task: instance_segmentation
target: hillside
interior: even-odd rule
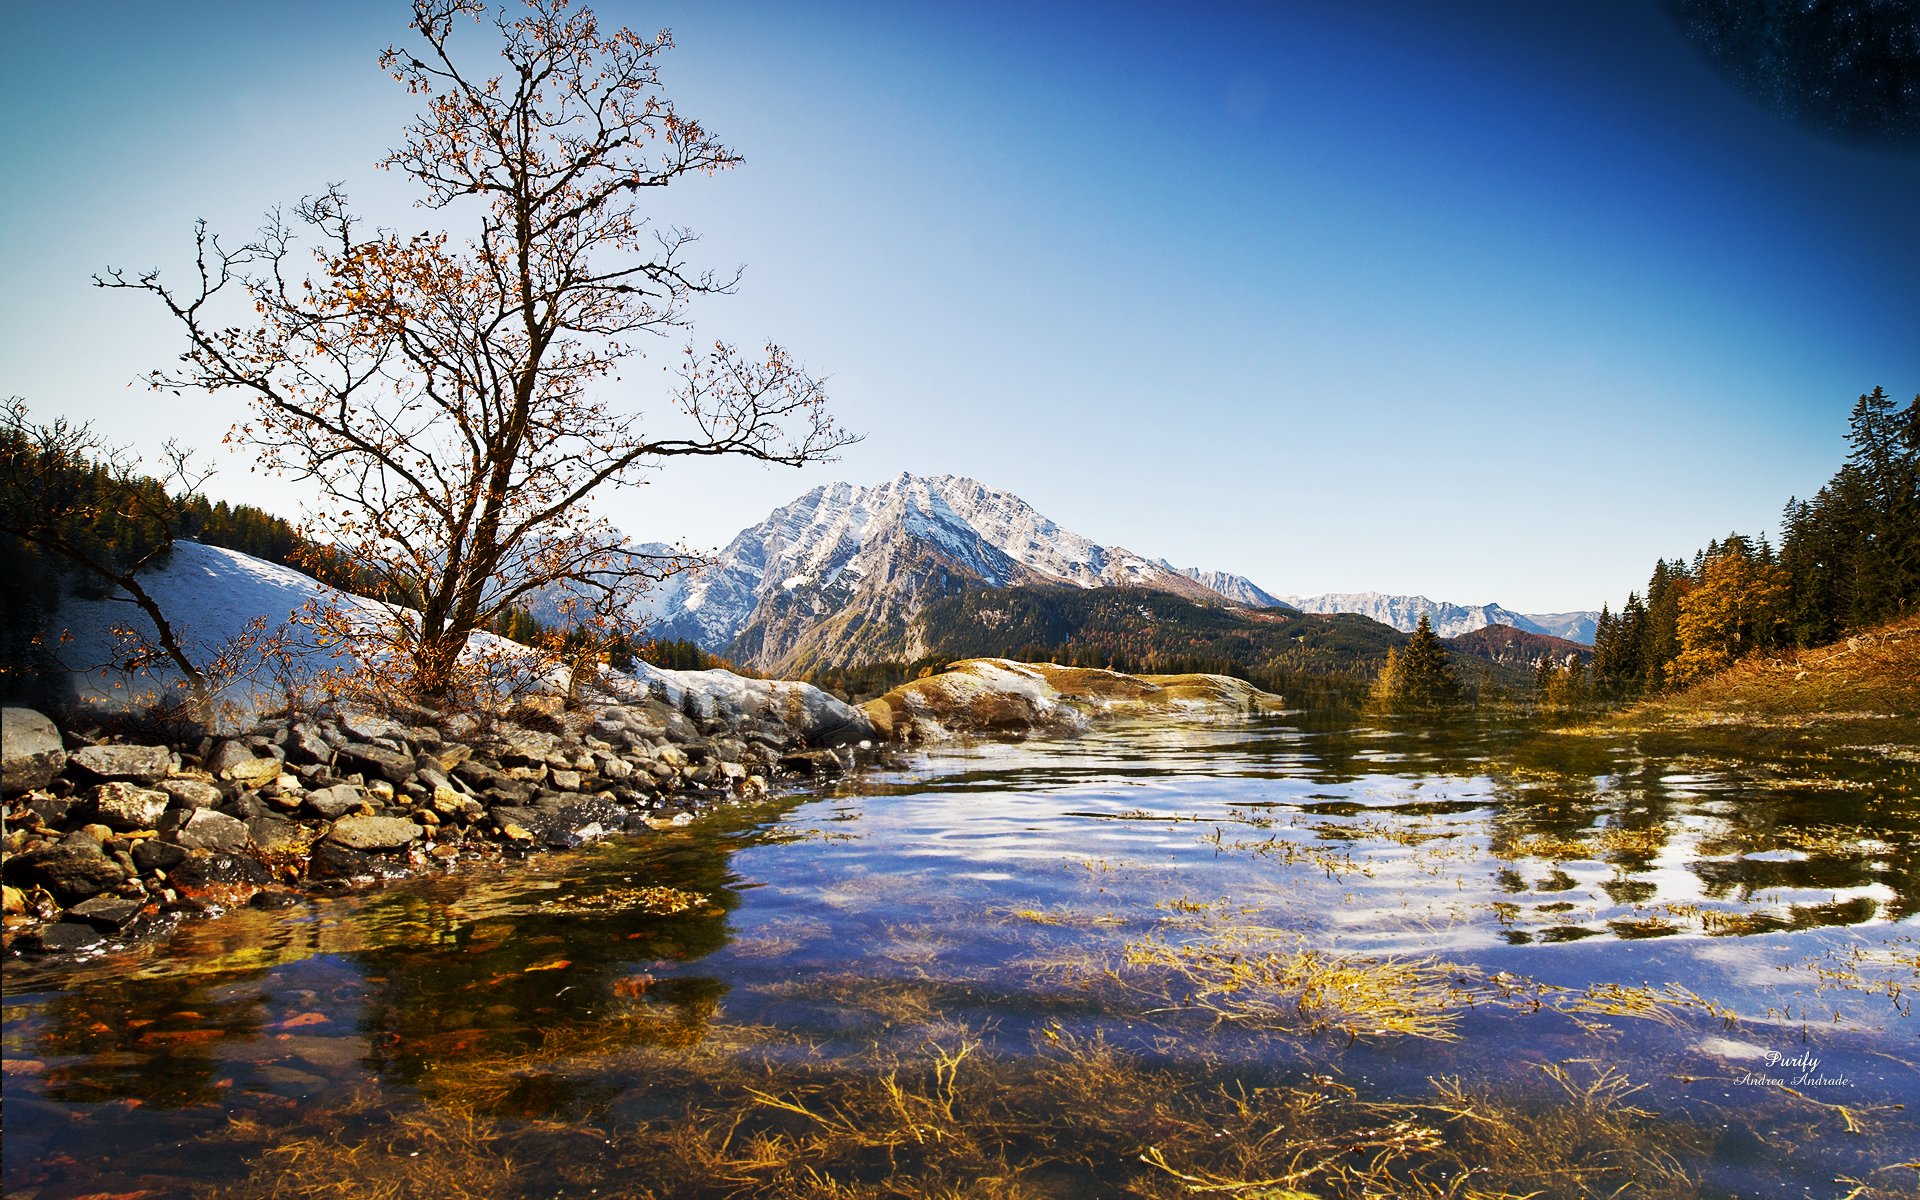
[[[1449,646],[1460,652],[1498,663],[1531,666],[1544,658],[1563,663],[1573,656],[1584,660],[1590,657],[1592,648],[1564,638],[1530,632],[1503,625],[1490,625],[1446,639]]]
[[[1920,757],[1920,617],[1910,617],[1855,635],[1833,645],[1744,661],[1679,693],[1647,701],[1609,719],[1609,725],[1642,731],[1737,726],[1753,730],[1845,731],[1848,736],[1904,745],[1906,754]]]

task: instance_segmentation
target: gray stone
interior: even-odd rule
[[[354,850],[365,851],[379,851],[400,849],[421,838],[425,833],[421,826],[405,818],[361,815],[345,817],[338,821],[328,835],[327,840]]]
[[[367,806],[367,797],[357,786],[342,783],[308,793],[304,799],[304,808],[325,820],[336,820]]]
[[[49,846],[9,859],[6,872],[9,878],[43,886],[63,905],[76,903],[119,885],[126,877],[123,869],[105,855],[98,843],[82,835],[75,835]]]
[[[93,807],[101,822],[116,830],[135,830],[155,828],[170,804],[171,798],[165,791],[143,788],[124,782],[110,782],[97,785],[92,792]]]
[[[158,839],[143,839],[134,843],[129,854],[140,874],[151,874],[156,871],[170,871],[186,860],[189,856],[186,848]]]
[[[237,853],[246,849],[251,843],[249,828],[245,822],[217,811],[201,809],[192,811],[172,832],[172,841],[189,850],[202,850],[219,853]]]
[[[577,792],[581,790],[582,784],[582,777],[580,771],[565,769],[551,769],[550,774],[552,786],[557,790],[569,792]]]
[[[188,778],[162,780],[156,788],[170,797],[173,807],[184,809],[208,809],[220,807],[225,797],[218,787],[204,780]]]
[[[349,712],[338,717],[338,724],[348,737],[357,741],[370,742],[377,739],[398,740],[404,738],[406,729],[395,721],[374,714],[363,712]]]
[[[632,777],[634,770],[633,765],[625,759],[611,755],[598,756],[597,762],[599,773],[608,780],[623,781]]]
[[[273,881],[265,868],[248,854],[206,853],[191,856],[169,872],[169,884],[182,892],[189,893],[218,888],[225,897],[231,897],[237,886],[242,890],[269,885]]]
[[[23,940],[29,940],[32,948],[43,952],[60,953],[89,949],[100,944],[104,939],[103,935],[89,923],[62,921],[45,925],[27,935]]]
[[[278,758],[270,756],[257,756],[253,748],[246,743],[236,740],[228,740],[220,744],[206,762],[206,768],[220,779],[251,788],[263,787],[277,780],[281,774],[282,764]]]
[[[171,751],[162,746],[115,745],[100,745],[82,748],[69,755],[69,765],[98,780],[151,783],[168,776],[172,763]]]
[[[345,769],[360,771],[370,778],[380,778],[394,784],[402,783],[414,773],[413,756],[364,742],[349,742],[339,748],[336,762]]]
[[[58,730],[48,718],[34,710],[18,707],[6,707],[0,714],[0,792],[9,795],[47,786],[65,765],[68,757]]]
[[[65,918],[82,920],[102,931],[118,930],[132,921],[139,913],[143,905],[142,901],[106,895],[99,895],[75,905],[66,912]]]
[[[304,840],[304,830],[298,823],[273,817],[257,817],[245,823],[254,846],[264,854],[272,854],[299,848]]]
[[[300,764],[331,765],[335,752],[315,726],[302,722],[291,727],[285,746],[289,761]]]
[[[64,797],[42,792],[34,795],[28,800],[28,808],[37,816],[43,824],[51,828],[56,827],[66,821],[79,801],[77,797]]]

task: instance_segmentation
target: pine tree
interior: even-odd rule
[[[1370,701],[1378,708],[1385,710],[1432,710],[1459,706],[1462,700],[1461,690],[1445,648],[1433,630],[1428,615],[1422,614],[1411,640],[1402,648],[1391,650],[1370,694]]]

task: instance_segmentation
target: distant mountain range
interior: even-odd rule
[[[1195,569],[1181,570],[1121,547],[1104,546],[1056,524],[1017,496],[952,474],[926,477],[904,473],[874,487],[835,483],[812,490],[736,536],[708,569],[668,581],[650,596],[644,616],[655,638],[684,638],[759,669],[792,673],[880,660],[912,661],[930,652],[921,614],[938,601],[977,591],[1033,587],[1138,588],[1175,595],[1199,604],[1320,613],[1355,613],[1408,632],[1425,611],[1444,637],[1496,624],[1590,643],[1593,613],[1526,616],[1494,605],[1470,606],[1369,593],[1301,598],[1276,596],[1239,575]]]
[[[1318,613],[1357,613],[1410,633],[1415,628],[1421,615],[1426,615],[1439,637],[1453,637],[1498,624],[1526,632],[1561,638],[1589,646],[1593,643],[1598,612],[1590,611],[1550,614],[1520,614],[1496,604],[1460,605],[1416,595],[1392,595],[1374,592],[1356,593],[1331,593],[1308,597],[1287,596],[1283,602],[1302,611]]]

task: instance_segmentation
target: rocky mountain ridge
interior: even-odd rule
[[[1029,586],[1146,587],[1209,604],[1361,615],[1409,632],[1425,612],[1443,637],[1497,624],[1590,644],[1594,613],[1523,615],[1494,604],[1466,606],[1415,596],[1352,593],[1305,597],[1281,597],[1236,574],[1197,568],[1180,569],[1118,546],[1106,546],[1060,526],[1017,496],[963,476],[902,474],[870,488],[840,482],[817,487],[740,532],[705,570],[671,579],[657,589],[641,615],[656,638],[688,640],[762,670],[792,674],[864,661],[912,660],[928,652],[915,621],[927,605],[964,592]]]

